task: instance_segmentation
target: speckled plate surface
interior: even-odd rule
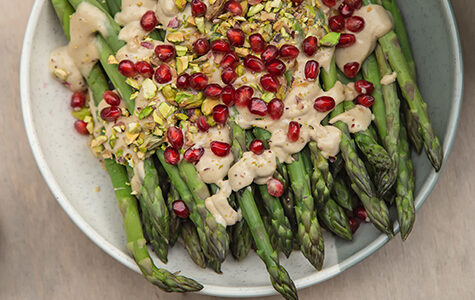
[[[87,148],[87,139],[76,134],[73,129],[73,123],[68,100],[70,93],[51,77],[48,71],[49,54],[57,46],[67,44],[49,0],[36,0],[26,31],[21,62],[21,94],[24,120],[30,144],[40,170],[58,202],[82,231],[107,253],[128,267],[139,272],[134,262],[126,253],[126,242],[122,224],[108,176]],[[407,23],[408,30],[414,51],[422,94],[429,105],[428,111],[436,131],[441,140],[447,158],[455,135],[461,101],[463,76],[461,52],[457,30],[450,2],[446,0],[423,1],[398,0]],[[209,270],[203,270],[195,266],[181,246],[176,246],[170,253],[169,262],[165,267],[173,271],[178,271],[197,280],[205,286],[201,293],[218,296],[251,297],[269,295],[275,293],[269,281],[264,265],[254,253],[241,263],[235,263],[231,257],[223,265],[223,274],[219,275]],[[329,235],[325,236],[325,246],[326,256],[323,271],[316,272],[300,253],[296,252],[288,259],[282,258],[282,263],[289,272],[299,289],[327,280],[359,262],[387,243],[387,238],[370,225],[364,225],[356,234],[353,242],[345,242]],[[420,207],[434,186],[439,175],[433,171],[426,157],[422,155],[414,157],[416,174],[416,207]],[[157,264],[163,266],[157,259]]]

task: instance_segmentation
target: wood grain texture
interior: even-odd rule
[[[0,117],[0,150],[2,154],[0,187],[2,208],[0,212],[0,299],[188,299],[209,300],[217,298],[194,295],[172,295],[163,293],[146,282],[141,276],[121,265],[102,251],[77,228],[59,206],[43,180],[36,166],[27,141],[22,120],[18,86],[18,71],[23,34],[33,0],[13,1],[1,0],[0,5],[1,16],[0,21],[0,51],[2,59],[0,77],[3,111]],[[463,44],[465,57],[465,96],[459,128],[453,151],[437,186],[418,214],[415,230],[407,242],[402,243],[398,237],[361,263],[333,279],[300,292],[301,299],[351,299],[361,297],[367,299],[475,299],[475,288],[474,284],[475,266],[472,248],[475,243],[475,185],[475,162],[473,158],[475,118],[475,102],[471,99],[475,92],[475,17],[475,3],[471,0],[453,0]],[[265,299],[281,299],[276,296]]]

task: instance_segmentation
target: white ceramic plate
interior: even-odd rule
[[[66,41],[49,1],[37,0],[34,5],[26,33],[21,62],[21,94],[24,120],[30,144],[40,170],[58,202],[82,231],[103,250],[128,267],[138,272],[138,268],[126,252],[126,241],[112,188],[106,173],[87,147],[87,139],[75,133],[69,106],[70,93],[49,75],[48,70],[49,53],[57,46],[64,45]],[[438,51],[425,51],[424,46],[433,37],[417,25],[408,24],[414,46],[419,73],[425,75],[420,81],[421,90],[426,99],[431,99],[429,109],[435,128],[443,143],[445,154],[449,153],[455,133],[462,92],[462,65],[459,43],[453,15],[448,1],[416,1],[399,1],[408,19],[420,20],[420,14],[430,15],[432,30],[440,33]],[[195,266],[181,246],[176,246],[170,253],[169,262],[165,267],[157,258],[155,263],[172,271],[181,270],[184,275],[194,278],[205,286],[201,293],[218,296],[251,297],[269,295],[275,292],[270,283],[264,265],[253,252],[242,263],[237,263],[230,257],[223,265],[223,274],[219,275],[209,270],[203,270]],[[364,225],[357,233],[352,243],[333,238],[330,234],[325,236],[326,255],[324,269],[318,273],[299,252],[294,252],[289,260],[282,258],[282,263],[289,272],[298,288],[304,288],[331,278],[370,255],[387,242],[387,238],[370,225]],[[432,189],[438,177],[424,157],[416,157],[417,189],[417,208],[421,205]],[[434,60],[440,63],[440,73],[431,66]],[[410,5],[415,9],[406,9]]]

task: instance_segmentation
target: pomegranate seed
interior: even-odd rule
[[[299,123],[295,121],[291,121],[289,124],[287,137],[290,142],[295,142],[299,139],[300,129],[300,125]]]
[[[86,103],[86,94],[83,92],[76,92],[71,96],[70,105],[71,107],[76,110],[76,109],[80,109],[84,107]]]
[[[336,0],[322,0],[323,4],[328,7],[332,7],[336,5]]]
[[[238,64],[239,62],[239,58],[234,52],[230,52],[226,54],[225,54],[220,63],[220,65],[223,69],[226,68],[230,67],[234,69]]]
[[[170,82],[172,79],[172,73],[170,67],[166,64],[162,64],[156,69],[155,74],[155,79],[158,83],[162,84]]]
[[[201,17],[205,15],[207,10],[207,6],[202,1],[198,0],[193,0],[191,1],[191,5],[192,15],[195,17]]]
[[[89,132],[87,128],[87,123],[81,120],[76,120],[74,124],[74,127],[79,134],[85,135],[89,135]]]
[[[197,90],[204,90],[208,84],[208,77],[202,73],[195,73],[191,75],[189,80],[190,86],[192,89]]]
[[[356,42],[356,38],[354,34],[341,34],[338,45],[336,46],[339,48],[344,48],[352,46]]]
[[[252,98],[248,105],[248,108],[251,113],[254,114],[261,116],[265,116],[267,113],[267,106],[266,102],[259,98]]]
[[[331,110],[335,107],[335,101],[332,97],[328,96],[321,96],[316,99],[314,103],[314,109],[318,111],[319,112],[327,112]]]
[[[175,200],[172,204],[172,208],[174,213],[179,217],[183,219],[187,219],[188,218],[190,214],[189,210],[184,201],[180,200]]]
[[[244,59],[244,66],[250,70],[254,72],[261,72],[265,70],[265,65],[263,61],[257,57],[253,55],[247,55]]]
[[[349,220],[349,224],[352,234],[353,234],[357,231],[360,225],[359,221],[355,218],[353,217],[349,217],[348,222]]]
[[[137,75],[137,70],[136,72],[135,66],[133,62],[129,60],[123,60],[119,63],[118,68],[119,71],[123,76],[128,77],[132,77]]]
[[[229,110],[227,106],[222,104],[218,104],[220,105],[216,105],[213,109],[212,114],[214,121],[218,124],[225,124],[229,116]]]
[[[307,80],[314,80],[318,77],[319,73],[319,64],[317,61],[313,60],[309,60],[308,62],[307,60],[304,70],[305,76]]]
[[[238,106],[244,107],[247,106],[252,97],[254,93],[254,89],[248,86],[240,86],[235,92],[234,103]]]
[[[168,141],[173,148],[179,149],[183,146],[184,142],[184,138],[182,130],[174,126],[172,126],[167,129],[167,131],[166,135]]]
[[[228,143],[217,141],[213,141],[210,143],[210,147],[212,151],[216,156],[223,157],[227,156],[230,153],[231,147]]]
[[[279,51],[277,47],[272,45],[268,45],[264,50],[261,55],[261,59],[266,63],[270,62],[272,60],[278,57],[279,53]]]
[[[231,51],[231,47],[230,47],[229,43],[224,40],[216,40],[212,42],[211,43],[211,48],[213,52],[220,53],[226,53]]]
[[[221,99],[225,105],[230,106],[234,105],[235,91],[234,87],[232,85],[229,85],[225,86],[221,94]]]
[[[274,59],[270,61],[269,61],[266,66],[268,72],[272,75],[278,76],[282,75],[286,71],[286,67],[284,63],[280,60],[278,59]]]
[[[204,38],[200,38],[193,43],[193,50],[199,57],[208,53],[210,49],[210,45],[208,40]]]
[[[201,147],[197,147],[199,148],[189,148],[185,151],[184,156],[184,160],[188,162],[193,163],[198,162],[204,153],[204,149]]]
[[[232,46],[239,47],[243,46],[245,38],[244,32],[240,29],[236,28],[232,28],[227,31],[227,37],[229,41]]]
[[[351,6],[347,4],[344,3],[340,5],[338,9],[339,13],[345,18],[347,18],[353,15],[354,11],[354,8]]]
[[[349,5],[356,10],[361,8],[362,6],[362,0],[346,0],[343,2]]]
[[[200,116],[199,118],[198,116],[197,123],[196,121],[197,126],[200,131],[207,132],[209,130],[210,126],[207,122],[207,120],[205,116]]]
[[[270,178],[267,182],[267,190],[269,194],[273,196],[278,198],[282,196],[284,192],[284,187],[283,183],[279,180],[275,178]]]
[[[250,143],[249,148],[254,154],[259,155],[263,153],[265,149],[265,145],[264,144],[261,140],[257,139],[255,139]]]
[[[353,63],[348,63],[344,65],[344,72],[345,76],[349,78],[353,78],[356,77],[360,67],[360,64],[356,62],[351,62]]]
[[[281,118],[283,114],[284,110],[284,105],[282,101],[276,98],[273,98],[267,105],[267,109],[270,116],[273,120],[277,120]]]
[[[305,38],[302,44],[303,51],[309,56],[312,56],[317,52],[318,48],[318,43],[319,43],[317,38],[313,36],[307,36],[309,37]]]
[[[280,49],[279,53],[282,58],[290,59],[294,59],[298,56],[300,52],[298,48],[292,45],[288,44],[284,44]]]
[[[362,207],[359,207],[355,209],[355,216],[359,218],[361,220],[366,223],[369,223],[369,218],[368,218],[366,210]]]
[[[341,32],[345,27],[345,21],[344,17],[340,15],[335,15],[337,16],[334,16],[329,19],[329,23],[330,29],[334,32]]]
[[[164,152],[164,158],[165,162],[171,165],[176,165],[179,163],[180,159],[180,155],[177,149],[174,148],[169,146],[169,147],[166,148]]]
[[[184,73],[177,77],[176,85],[178,89],[188,89],[190,85],[190,75],[186,73]]]
[[[219,98],[222,93],[223,89],[219,84],[208,84],[204,90],[204,95],[211,98]]]
[[[372,94],[374,90],[374,87],[373,83],[370,82],[365,80],[359,80],[355,82],[355,90],[360,94]]]
[[[145,61],[140,61],[135,63],[135,68],[139,74],[146,78],[152,78],[154,73],[153,67],[147,62]]]
[[[358,16],[352,16],[346,20],[346,27],[349,31],[357,33],[358,32],[362,31],[365,25],[365,20],[362,18]]]
[[[101,119],[102,119],[107,122],[115,122],[122,114],[122,109],[116,106],[110,106],[112,107],[107,107],[101,110],[100,115]]]
[[[227,11],[236,16],[242,15],[243,11],[241,4],[238,1],[234,0],[230,0],[232,1],[228,1],[225,7]]]
[[[232,84],[237,78],[238,77],[235,71],[230,67],[228,67],[223,70],[221,74],[221,78],[224,84]]]
[[[360,105],[364,106],[368,108],[372,106],[375,100],[373,96],[367,95],[359,95],[356,100],[356,103]]]
[[[293,5],[296,6],[300,5],[303,1],[304,0],[292,0]]]
[[[158,24],[159,23],[157,19],[154,11],[150,10],[151,11],[147,11],[141,18],[141,19],[140,23],[142,28],[146,31],[152,31]]]
[[[280,83],[277,77],[268,73],[260,78],[260,83],[263,89],[270,92],[275,93],[279,89],[280,85]]]
[[[262,35],[258,33],[254,33],[256,34],[252,34],[249,38],[249,42],[252,50],[253,51],[257,53],[260,53],[264,51],[266,44],[266,43]]]
[[[119,106],[121,101],[121,100],[118,94],[112,91],[108,91],[110,90],[103,92],[103,98],[106,103],[112,106]]]
[[[176,51],[173,45],[157,45],[154,51],[155,54],[161,61],[166,62],[172,59],[176,56]]]

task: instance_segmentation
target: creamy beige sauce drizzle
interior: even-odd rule
[[[266,150],[263,154],[257,155],[252,152],[244,152],[241,159],[240,159],[229,169],[228,176],[231,186],[234,191],[238,191],[243,188],[255,182],[258,184],[265,184],[268,179],[272,176],[276,168],[276,157],[272,150]]]
[[[366,130],[370,125],[372,121],[373,117],[372,113],[370,109],[364,106],[360,105],[356,105],[355,107],[331,119],[330,122],[332,124],[336,123],[337,121],[341,121],[347,124],[350,132],[354,133]]]
[[[230,226],[241,220],[242,216],[240,211],[235,211],[229,204],[227,199],[228,199],[232,192],[232,189],[229,181],[220,181],[216,184],[220,187],[220,190],[215,194],[209,197],[205,201],[205,206],[215,218],[218,223],[224,226]]]
[[[389,85],[395,82],[397,78],[397,73],[395,72],[391,73],[393,74],[388,74],[384,75],[380,82],[383,85]]]

